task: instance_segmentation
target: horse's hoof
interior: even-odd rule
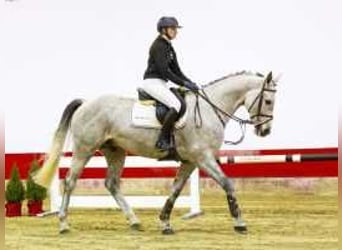
[[[70,228],[68,223],[64,221],[65,222],[61,222],[59,232],[61,234],[66,234],[66,233],[70,232]]]
[[[162,232],[163,235],[171,235],[175,234],[174,230],[170,227],[163,229]]]
[[[246,226],[234,226],[235,233],[236,232],[242,234],[247,234],[248,231]]]
[[[60,229],[59,233],[62,234],[66,234],[70,232],[70,228],[62,228],[64,229]]]
[[[133,223],[135,224],[131,224],[130,227],[132,230],[137,231],[143,231],[142,227],[140,223]]]

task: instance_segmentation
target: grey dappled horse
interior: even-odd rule
[[[254,126],[256,135],[265,136],[270,133],[271,129],[275,96],[276,79],[272,79],[271,71],[265,78],[263,75],[244,71],[239,73],[231,74],[204,86],[200,92],[201,98],[190,92],[185,97],[188,110],[186,125],[182,128],[175,131],[175,141],[178,153],[182,160],[175,179],[171,193],[161,211],[160,217],[163,234],[172,234],[173,230],[170,223],[170,215],[175,202],[188,178],[197,166],[204,171],[223,188],[227,196],[229,211],[235,222],[234,228],[237,232],[245,233],[247,228],[240,211],[234,191],[232,180],[224,175],[217,161],[217,153],[221,146],[224,139],[224,129],[228,121],[237,117],[232,116],[239,107],[243,106],[249,111],[250,121]],[[149,129],[134,127],[131,122],[131,110],[136,99],[120,97],[113,95],[105,95],[91,101],[73,100],[66,108],[54,136],[52,147],[42,168],[34,177],[35,181],[44,186],[48,187],[57,168],[67,133],[70,127],[73,145],[73,156],[70,170],[65,180],[64,193],[59,214],[61,234],[69,230],[67,219],[67,214],[70,197],[82,170],[96,150],[101,150],[108,164],[108,170],[105,185],[116,201],[126,216],[132,228],[139,229],[140,222],[120,190],[119,181],[124,164],[126,150],[136,155],[153,158],[160,158],[165,157],[167,153],[158,151],[154,146],[159,133],[158,129]],[[202,119],[201,127],[196,122],[200,115]],[[197,118],[194,113],[197,105]],[[206,102],[205,97],[211,99]]]

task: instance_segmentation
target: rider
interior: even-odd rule
[[[173,147],[170,141],[170,134],[181,107],[181,103],[168,87],[166,83],[170,81],[178,85],[183,86],[193,91],[198,91],[199,87],[183,74],[178,64],[176,54],[174,49],[172,46],[171,41],[176,37],[179,26],[178,21],[173,17],[161,17],[157,24],[157,28],[159,35],[154,41],[150,48],[149,53],[148,65],[144,75],[144,79],[142,89],[162,103],[169,107],[169,110],[165,117],[158,140],[155,146],[161,150],[168,150]]]

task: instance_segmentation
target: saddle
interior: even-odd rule
[[[164,120],[166,114],[169,110],[169,108],[165,105],[150,95],[141,88],[138,88],[138,98],[141,103],[147,105],[154,105],[156,109],[156,117],[161,124],[165,121]],[[170,90],[177,98],[180,102],[181,104],[181,108],[178,115],[177,120],[178,121],[184,115],[186,110],[185,93],[186,91],[180,88],[170,88]]]

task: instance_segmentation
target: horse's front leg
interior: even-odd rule
[[[198,162],[199,167],[203,170],[221,186],[224,190],[226,192],[229,209],[231,215],[234,219],[235,224],[234,226],[234,230],[240,233],[247,233],[247,227],[245,223],[242,218],[241,211],[239,208],[237,200],[235,194],[234,186],[232,180],[226,177],[222,171],[215,158],[213,154],[208,154],[201,158]]]
[[[183,162],[178,170],[175,180],[173,184],[172,191],[171,195],[168,198],[162,209],[161,213],[159,217],[161,222],[162,228],[162,233],[165,234],[173,234],[174,232],[171,226],[170,221],[170,216],[176,200],[179,195],[181,192],[186,182],[193,171],[195,169],[196,165],[193,164],[188,162]]]

